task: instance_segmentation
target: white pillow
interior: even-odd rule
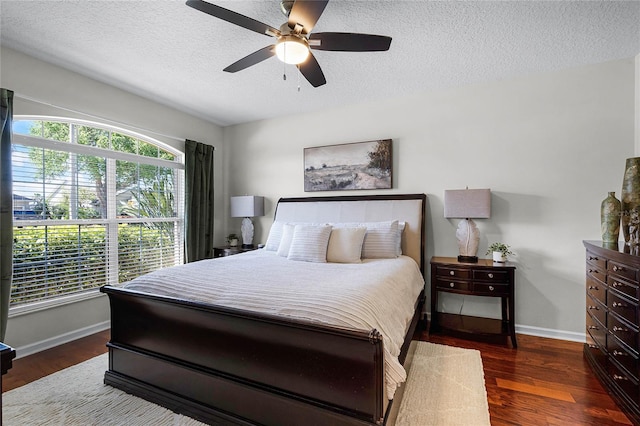
[[[332,228],[330,225],[323,225],[319,226],[313,225],[296,225],[294,229],[293,236],[288,255],[288,259],[293,260],[310,262],[325,263],[326,259],[328,243]]]
[[[283,229],[281,239],[279,245],[277,249],[277,256],[287,257],[289,253],[292,241],[295,228],[295,225],[291,224],[283,224]]]
[[[365,227],[341,228],[332,228],[329,240],[326,257],[327,262],[342,263],[357,263],[361,262],[361,255],[364,238],[367,230]]]
[[[274,221],[271,226],[267,240],[265,246],[265,250],[273,251],[277,251],[281,241],[283,229],[284,222],[278,221]]]
[[[402,237],[404,230],[406,226],[406,222],[402,221],[398,221],[398,227],[397,248],[397,252],[396,250],[397,256],[403,255],[402,254]]]
[[[398,251],[398,241],[399,237],[398,226],[398,220],[390,222],[382,223],[376,223],[375,227],[373,226],[367,226],[367,231],[364,240],[362,251],[362,258],[394,258],[399,256]]]

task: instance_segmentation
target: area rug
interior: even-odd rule
[[[204,424],[103,384],[103,376],[108,363],[106,354],[104,354],[3,394],[3,426],[70,425],[194,426]],[[448,425],[490,425],[483,369],[479,351],[451,347],[423,342],[416,342],[412,346],[412,354],[407,360],[408,380],[397,396],[401,398],[399,409],[387,424],[399,426]]]

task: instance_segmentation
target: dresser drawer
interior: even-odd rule
[[[597,268],[591,265],[587,264],[586,269],[587,280],[588,279],[590,279],[604,283],[606,282],[607,278],[606,274],[605,269],[601,268]]]
[[[588,313],[586,316],[586,328],[592,339],[596,344],[602,348],[606,348],[606,343],[607,331],[606,327],[596,319]]]
[[[473,279],[478,280],[488,281],[500,283],[509,283],[509,274],[507,271],[493,270],[473,270]]]
[[[617,262],[610,260],[607,264],[607,272],[612,273],[616,275],[633,281],[637,281],[637,274],[638,270],[627,265]]]
[[[597,319],[601,324],[606,325],[606,309],[603,305],[592,298],[591,296],[587,295],[586,303],[587,313]]]
[[[599,345],[595,339],[594,339],[588,331],[586,334],[586,343],[588,350],[593,358],[597,361],[596,362],[604,368],[606,368],[607,360],[607,355],[604,347]]]
[[[587,262],[603,270],[606,270],[606,259],[595,254],[587,250],[586,257]]]
[[[638,285],[613,275],[610,275],[607,279],[607,283],[609,287],[631,298],[636,301],[638,301]]]
[[[610,313],[613,313],[629,322],[637,327],[638,327],[638,305],[635,303],[623,298],[615,290],[609,290],[607,297],[607,306]]]
[[[614,336],[622,343],[628,347],[628,349],[637,354],[639,354],[638,349],[638,330],[625,323],[618,319],[616,315],[609,315],[607,319],[608,321],[608,330],[610,334]]]
[[[460,278],[471,278],[471,271],[467,269],[459,269],[443,266],[437,266],[436,273],[439,277],[443,277]]]
[[[607,341],[607,351],[610,357],[626,370],[629,375],[637,381],[638,381],[638,359],[637,354],[627,350],[616,338],[609,338]]]
[[[614,362],[607,362],[607,373],[613,383],[629,397],[633,401],[638,401],[638,383],[632,376],[628,374]]]
[[[602,282],[595,280],[591,278],[587,278],[586,282],[587,288],[587,292],[592,298],[596,299],[602,303],[602,304],[606,305],[606,286]]]
[[[445,290],[450,291],[456,291],[469,292],[472,290],[472,286],[471,282],[467,281],[449,280],[445,280],[441,278],[436,279],[436,288]]]
[[[495,295],[503,296],[509,296],[509,284],[487,283],[481,283],[475,282],[473,285],[474,294],[481,295],[497,296]]]

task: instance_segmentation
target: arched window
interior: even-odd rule
[[[116,285],[156,269],[183,263],[183,157],[181,153],[149,137],[96,123],[53,118],[14,117],[12,152],[14,228],[14,252],[11,306],[13,311],[49,305],[93,295],[104,284]]]

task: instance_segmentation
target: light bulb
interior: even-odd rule
[[[305,39],[294,35],[285,35],[280,38],[276,44],[276,56],[282,61],[288,64],[299,64],[305,61],[310,53],[309,50],[308,44]]]

